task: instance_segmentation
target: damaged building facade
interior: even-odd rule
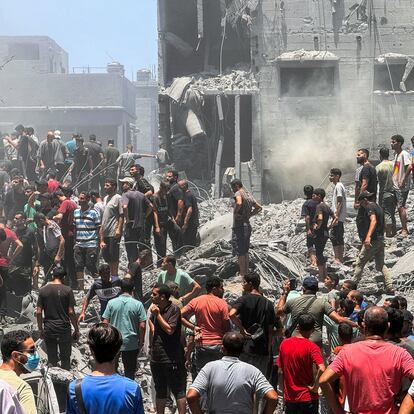
[[[159,34],[159,79],[161,86],[159,98],[160,135],[165,142],[178,168],[185,171],[190,178],[210,181],[213,185],[215,197],[223,194],[226,180],[235,175],[243,180],[258,199],[267,202],[300,196],[303,183],[320,184],[333,166],[351,171],[355,166],[355,149],[365,146],[375,153],[380,145],[388,144],[390,135],[401,133],[408,140],[414,133],[414,43],[412,34],[414,27],[414,8],[409,0],[392,0],[385,2],[377,0],[292,0],[288,2],[281,0],[158,0]]]

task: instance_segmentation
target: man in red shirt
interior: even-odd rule
[[[48,177],[47,188],[47,192],[51,193],[52,194],[58,189],[60,185],[59,181],[56,180],[56,173],[54,172],[49,172]]]
[[[52,218],[59,223],[61,228],[62,234],[65,240],[64,259],[64,266],[72,288],[76,289],[78,288],[77,283],[74,258],[74,233],[75,229],[74,220],[74,211],[77,207],[76,203],[70,199],[70,198],[74,191],[70,188],[66,188],[62,187],[55,192],[55,194],[58,198],[60,205],[56,215]]]
[[[10,262],[19,254],[23,247],[23,245],[16,235],[13,231],[6,227],[2,227],[0,230],[0,322],[5,324],[5,317],[7,313],[7,298],[6,294],[7,290],[7,283],[8,267]]]
[[[406,350],[391,343],[385,341],[384,337],[389,325],[387,312],[382,308],[374,306],[367,309],[364,314],[365,340],[348,345],[342,350],[320,378],[320,384],[324,394],[334,414],[343,414],[344,410],[340,405],[332,389],[331,383],[340,377],[344,377],[350,411],[354,413],[375,414],[396,414],[398,409],[395,403],[396,397],[400,390],[403,377],[414,379],[414,360]]]
[[[226,302],[222,299],[224,291],[222,279],[216,276],[211,276],[206,283],[206,288],[207,294],[192,299],[181,311],[183,325],[189,328],[195,332],[196,339],[195,358],[197,374],[208,362],[214,361],[222,358],[221,348],[222,344],[222,339],[225,333],[230,330],[228,306]],[[196,321],[196,325],[189,321],[191,315],[195,315]]]
[[[325,369],[323,358],[319,347],[309,340],[314,328],[315,320],[313,316],[309,314],[301,314],[298,319],[297,326],[298,333],[293,337],[286,339],[281,342],[278,361],[279,373],[279,383],[283,384],[284,398],[287,414],[318,414],[318,378]],[[315,376],[313,367],[317,367],[317,372]]]

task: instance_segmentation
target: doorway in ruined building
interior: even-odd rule
[[[330,96],[334,96],[338,87],[338,65],[321,61],[312,64],[308,63],[294,63],[284,64],[279,66],[280,85],[280,95],[283,97],[307,97]]]
[[[374,73],[373,90],[386,91],[393,91],[407,90],[414,91],[414,70],[407,68],[408,64],[406,59],[398,61],[396,62],[389,58],[388,65],[385,63],[374,63]],[[402,82],[404,83],[404,87],[401,87]],[[405,80],[404,74],[406,74],[406,78]]]
[[[220,114],[219,105],[217,101],[217,95],[205,95],[204,115],[207,134],[209,138],[210,156],[211,161],[210,165],[213,171],[214,169],[219,141],[221,134],[224,138],[221,160],[221,172],[230,167],[235,167],[236,159],[236,127],[237,121],[239,121],[240,141],[240,162],[246,162],[252,159],[252,95],[239,95],[240,102],[239,107],[239,115],[236,117],[236,95],[220,95],[223,118],[224,119],[220,120]]]
[[[216,74],[220,72],[220,65],[224,71],[228,68],[233,68],[244,64],[250,68],[250,31],[246,29],[246,22],[241,18],[235,18],[230,22],[226,23],[225,37],[222,22],[227,2],[219,0],[159,0],[159,50],[160,82],[163,86],[170,84],[173,78],[201,72]]]

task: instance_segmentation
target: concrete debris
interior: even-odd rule
[[[407,59],[407,63],[405,69],[402,79],[402,80],[400,83],[400,88],[402,91],[407,92],[406,83],[405,83],[412,71],[414,67],[414,59],[413,59],[409,57]]]
[[[386,63],[388,59],[389,60],[407,60],[408,56],[404,54],[402,54],[390,52],[391,53],[388,53],[382,54],[378,56],[377,61],[380,63]]]
[[[260,0],[233,0],[227,9],[227,20],[233,27],[237,26],[238,21],[244,17],[246,13],[246,8],[250,12],[256,10]]]
[[[203,92],[211,90],[215,90],[221,92],[243,90],[258,90],[258,86],[257,81],[253,73],[242,70],[232,70],[231,72],[218,76],[213,76],[207,77],[199,74],[195,76],[195,80],[191,88],[197,88]]]
[[[338,61],[339,57],[332,53],[327,51],[323,51],[307,50],[302,49],[283,53],[277,57],[277,61],[316,61],[320,60],[325,61]]]

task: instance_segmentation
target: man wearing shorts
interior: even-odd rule
[[[258,204],[251,194],[244,188],[240,179],[234,179],[231,183],[231,187],[234,194],[235,203],[233,213],[232,243],[233,247],[233,255],[238,257],[240,276],[244,277],[248,274],[249,264],[249,260],[248,253],[249,249],[251,232],[250,217],[258,213],[262,210],[262,206]]]
[[[395,199],[396,197],[397,206],[401,222],[401,235],[405,237],[408,235],[407,223],[406,202],[410,188],[410,182],[409,177],[412,167],[410,156],[408,152],[402,149],[404,142],[404,138],[400,135],[395,135],[391,137],[391,147],[395,153],[393,178]]]
[[[186,414],[186,378],[187,374],[184,362],[184,349],[181,340],[181,313],[179,307],[173,304],[170,300],[171,291],[167,285],[162,285],[156,284],[152,289],[151,300],[152,298],[152,304],[149,309],[151,315],[149,320],[151,343],[151,370],[155,387],[157,413],[164,414],[167,400],[171,392],[174,396],[176,400],[178,414]]]
[[[104,189],[107,195],[104,197],[103,206],[104,206],[100,231],[100,246],[102,250],[102,255],[105,261],[109,264],[112,278],[118,276],[120,241],[122,235],[123,221],[124,217],[123,214],[122,199],[121,195],[116,194],[117,184],[115,180],[107,178],[104,184]]]

